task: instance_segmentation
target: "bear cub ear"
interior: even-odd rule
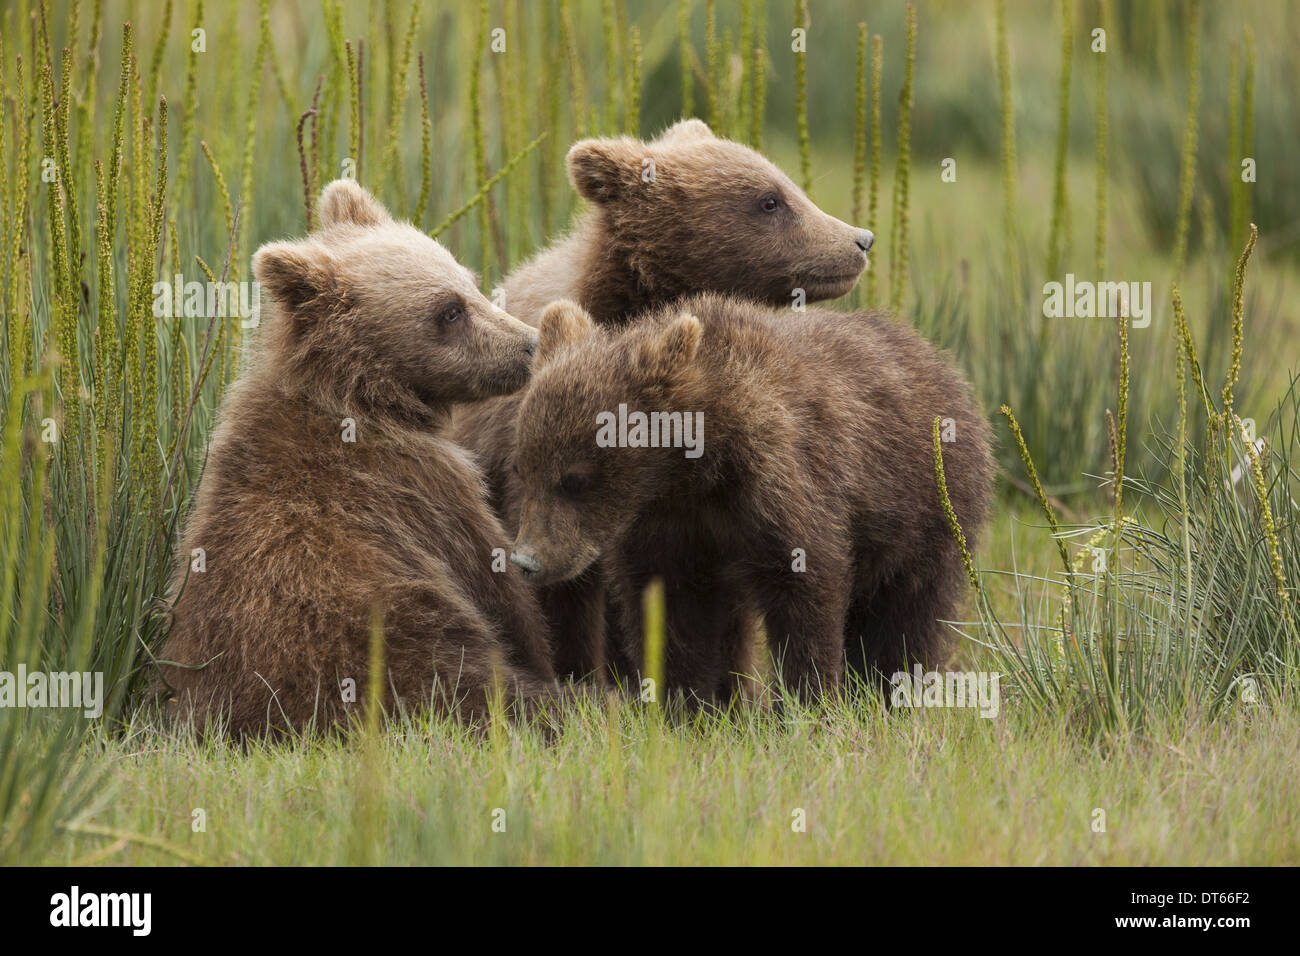
[[[679,121],[664,131],[655,142],[660,144],[685,143],[695,141],[707,140],[716,138],[709,126],[704,122],[696,118],[687,118]]]
[[[253,257],[254,274],[260,285],[274,301],[293,317],[303,317],[308,307],[334,291],[335,281],[330,256],[322,245],[314,241],[282,242],[264,244]]]
[[[595,331],[595,325],[588,313],[578,304],[569,300],[557,300],[546,307],[539,321],[539,338],[535,362],[539,366],[550,359],[561,349],[582,340]]]
[[[392,222],[389,212],[366,190],[354,181],[345,177],[334,181],[325,187],[318,202],[318,212],[322,227],[326,229],[341,225],[351,225],[367,227],[381,225]]]
[[[621,139],[591,139],[580,141],[572,146],[567,155],[567,166],[571,180],[577,192],[585,199],[599,205],[609,204],[621,198],[627,190],[638,184],[642,175],[642,164],[646,155],[645,148],[636,141],[622,137]]]
[[[682,313],[649,342],[643,344],[638,354],[641,369],[650,379],[662,381],[670,379],[675,372],[691,363],[695,359],[702,334],[702,326],[698,318],[688,313]]]

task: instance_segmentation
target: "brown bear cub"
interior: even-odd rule
[[[748,146],[716,137],[699,119],[679,121],[656,140],[592,139],[575,143],[566,157],[570,180],[590,207],[570,234],[512,273],[503,283],[507,310],[534,325],[549,302],[573,299],[601,326],[621,326],[645,311],[695,293],[710,291],[730,293],[776,305],[789,305],[800,289],[806,301],[833,299],[850,291],[865,267],[874,236],[867,230],[856,228],[823,212],[777,167]],[[578,579],[542,589],[540,595],[555,637],[557,673],[582,676],[603,670],[605,654],[605,603],[595,566]],[[512,484],[515,423],[520,398],[518,394],[457,409],[452,437],[476,454],[487,476],[492,499],[508,530],[517,522],[517,493]],[[611,661],[619,671],[627,671],[627,661]]]
[[[668,628],[664,675],[670,689],[717,702],[733,694],[751,648],[736,646],[736,609],[754,605],[765,615],[768,644],[788,689],[803,694],[838,687],[846,665],[875,681],[914,664],[941,666],[949,648],[944,620],[955,612],[965,575],[940,501],[933,471],[933,419],[946,419],[945,467],[952,504],[970,540],[988,511],[992,470],[989,429],[965,382],[940,351],[882,315],[812,310],[799,316],[708,293],[656,311],[620,333],[598,329],[575,303],[553,303],[543,316],[536,369],[520,405],[516,455],[523,498],[513,560],[538,584],[573,579],[599,556],[625,625],[618,631],[632,660],[641,660],[640,594],[651,578],[663,578]]]
[[[621,325],[651,308],[690,294],[708,291],[725,292],[778,305],[790,305],[795,289],[803,289],[806,301],[832,300],[852,290],[865,266],[874,235],[868,230],[854,227],[823,212],[782,171],[756,151],[740,143],[716,137],[705,123],[693,118],[679,122],[650,143],[627,138],[583,140],[570,147],[567,168],[574,188],[591,206],[570,235],[549,247],[505,278],[505,306],[518,318],[536,325],[544,308],[554,300],[573,299],[600,325]]]
[[[421,230],[395,220],[358,185],[343,179],[328,186],[319,201],[321,230],[300,241],[267,243],[254,256],[254,271],[271,307],[263,312],[262,338],[250,367],[226,396],[180,550],[171,629],[161,656],[177,715],[205,729],[226,720],[232,734],[335,724],[364,704],[372,615],[383,620],[386,707],[415,708],[433,702],[471,718],[483,714],[496,680],[510,701],[542,697],[554,686],[546,628],[528,584],[500,562],[509,540],[487,502],[481,474],[445,433],[452,405],[518,389],[528,380],[537,332],[498,309],[481,294],[471,273]]]

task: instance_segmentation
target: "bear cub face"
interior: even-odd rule
[[[527,382],[537,339],[535,330],[496,307],[479,291],[475,277],[434,240],[410,224],[397,221],[357,183],[342,178],[329,185],[320,198],[321,231],[306,239],[265,244],[254,257],[255,274],[277,307],[276,320],[268,324],[269,352],[281,358],[288,376],[297,378],[327,404],[420,419],[451,404],[513,392]]]
[[[701,324],[691,315],[678,316],[665,326],[652,325],[618,337],[597,329],[587,313],[571,301],[559,301],[548,307],[541,319],[538,365],[518,415],[516,467],[522,493],[519,530],[511,558],[533,584],[548,584],[571,579],[589,568],[608,544],[628,528],[642,505],[661,496],[680,468],[684,449],[670,446],[672,427],[655,418],[650,426],[656,447],[603,446],[597,439],[598,423],[623,405],[629,409],[695,415],[692,395],[706,384],[691,366],[701,337]],[[694,436],[702,451],[702,428]]]
[[[567,160],[570,177],[577,191],[607,218],[607,234],[628,258],[642,285],[660,298],[709,290],[763,300],[774,305],[788,304],[795,289],[803,289],[808,302],[836,298],[850,292],[864,269],[874,238],[870,230],[856,228],[822,211],[783,172],[759,153],[743,144],[716,137],[702,121],[692,119],[679,122],[649,144],[628,138],[584,140],[571,147]]]

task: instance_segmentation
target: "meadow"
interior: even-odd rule
[[[1030,2],[867,4],[838,0],[578,0],[352,4],[332,0],[284,2],[9,0],[0,14],[0,670],[102,672],[104,713],[0,706],[0,864],[672,863],[731,864],[1294,864],[1300,861],[1300,606],[1300,389],[1292,344],[1300,330],[1300,193],[1285,164],[1300,148],[1294,119],[1300,4],[1281,0],[1238,8],[1175,0]],[[997,716],[954,708],[885,709],[874,695],[850,692],[815,707],[766,707],[780,690],[764,672],[758,703],[685,719],[617,695],[575,706],[556,738],[498,721],[481,730],[427,715],[373,720],[352,735],[239,746],[181,736],[158,721],[146,684],[165,631],[174,552],[223,392],[257,341],[252,319],[203,309],[155,314],[155,282],[247,281],[257,245],[311,228],[311,200],[330,179],[350,174],[480,273],[484,290],[565,229],[579,208],[562,166],[569,143],[589,135],[652,135],[686,114],[766,152],[830,214],[876,231],[868,274],[836,308],[886,308],[948,349],[970,377],[998,436],[998,507],[967,563],[973,584],[953,667],[1002,675]],[[1048,315],[1043,286],[1066,279],[1150,284],[1142,319]],[[935,495],[944,495],[940,423],[935,423]]]

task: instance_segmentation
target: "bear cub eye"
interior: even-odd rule
[[[437,318],[438,322],[442,325],[451,325],[461,320],[464,316],[465,312],[463,303],[459,301],[455,301],[444,306],[439,312]]]
[[[593,481],[592,475],[586,472],[572,471],[561,476],[559,487],[562,493],[571,497],[579,496],[589,489]]]
[[[765,213],[771,214],[776,212],[781,207],[781,199],[776,193],[767,193],[759,200],[759,208]]]

